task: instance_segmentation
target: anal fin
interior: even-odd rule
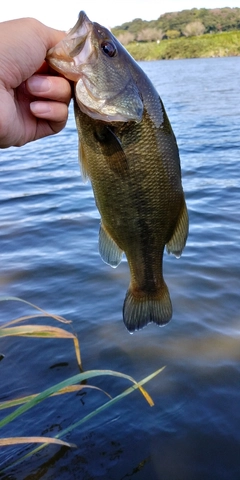
[[[188,228],[189,224],[188,215],[186,204],[184,199],[184,201],[183,206],[181,211],[173,234],[166,246],[167,252],[173,254],[178,258],[180,257],[183,249],[184,249],[186,242],[188,234]]]
[[[104,262],[115,268],[118,266],[121,261],[123,252],[117,245],[115,242],[106,230],[103,224],[101,223],[99,234],[99,252]]]

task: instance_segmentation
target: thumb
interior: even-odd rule
[[[43,43],[46,51],[47,51],[58,43],[66,36],[66,32],[55,29],[52,28],[47,26],[42,23],[37,21],[37,25],[36,26],[39,31]]]
[[[65,36],[64,32],[50,28],[33,18],[22,18],[1,23],[0,38],[0,63],[4,72],[4,76],[5,84],[11,88],[15,88],[32,75],[40,68],[44,61],[48,49],[54,46]]]

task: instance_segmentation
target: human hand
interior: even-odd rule
[[[48,27],[34,19],[24,18],[0,23],[0,144],[0,148],[5,148],[11,146],[20,146],[43,137],[57,133],[65,126],[68,114],[68,107],[71,97],[71,87],[68,81],[52,72],[44,60],[48,49],[52,47],[64,37],[64,33]]]

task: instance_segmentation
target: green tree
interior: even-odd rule
[[[167,38],[172,39],[180,37],[181,33],[179,30],[167,30],[166,33]]]

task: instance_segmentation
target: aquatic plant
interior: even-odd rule
[[[27,454],[16,460],[13,458],[11,464],[6,466],[2,471],[7,470],[52,443],[70,448],[77,446],[73,444],[60,439],[85,422],[90,421],[95,415],[99,414],[137,389],[138,388],[150,406],[154,405],[153,400],[143,387],[143,385],[152,379],[162,371],[164,366],[138,382],[130,376],[120,372],[109,370],[95,370],[83,371],[80,352],[79,342],[77,336],[64,328],[54,327],[46,325],[21,324],[27,320],[35,320],[41,317],[51,318],[64,324],[69,324],[72,322],[60,316],[49,313],[31,303],[16,297],[3,297],[0,301],[15,301],[22,302],[37,310],[40,313],[22,316],[5,324],[1,324],[0,331],[0,338],[8,336],[48,338],[61,338],[73,340],[78,366],[80,373],[73,376],[44,390],[40,393],[6,401],[0,403],[0,410],[16,407],[14,411],[3,418],[0,422],[0,429],[24,414],[24,413],[49,397],[71,393],[79,391],[83,389],[93,389],[101,391],[108,396],[108,400],[90,413],[77,420],[59,433],[55,437],[35,436],[24,437],[20,436],[16,437],[0,438],[0,447],[18,444],[40,443],[41,445],[35,448]],[[100,376],[111,376],[124,379],[133,384],[121,393],[113,398],[107,393],[97,386],[85,384],[85,381]]]

